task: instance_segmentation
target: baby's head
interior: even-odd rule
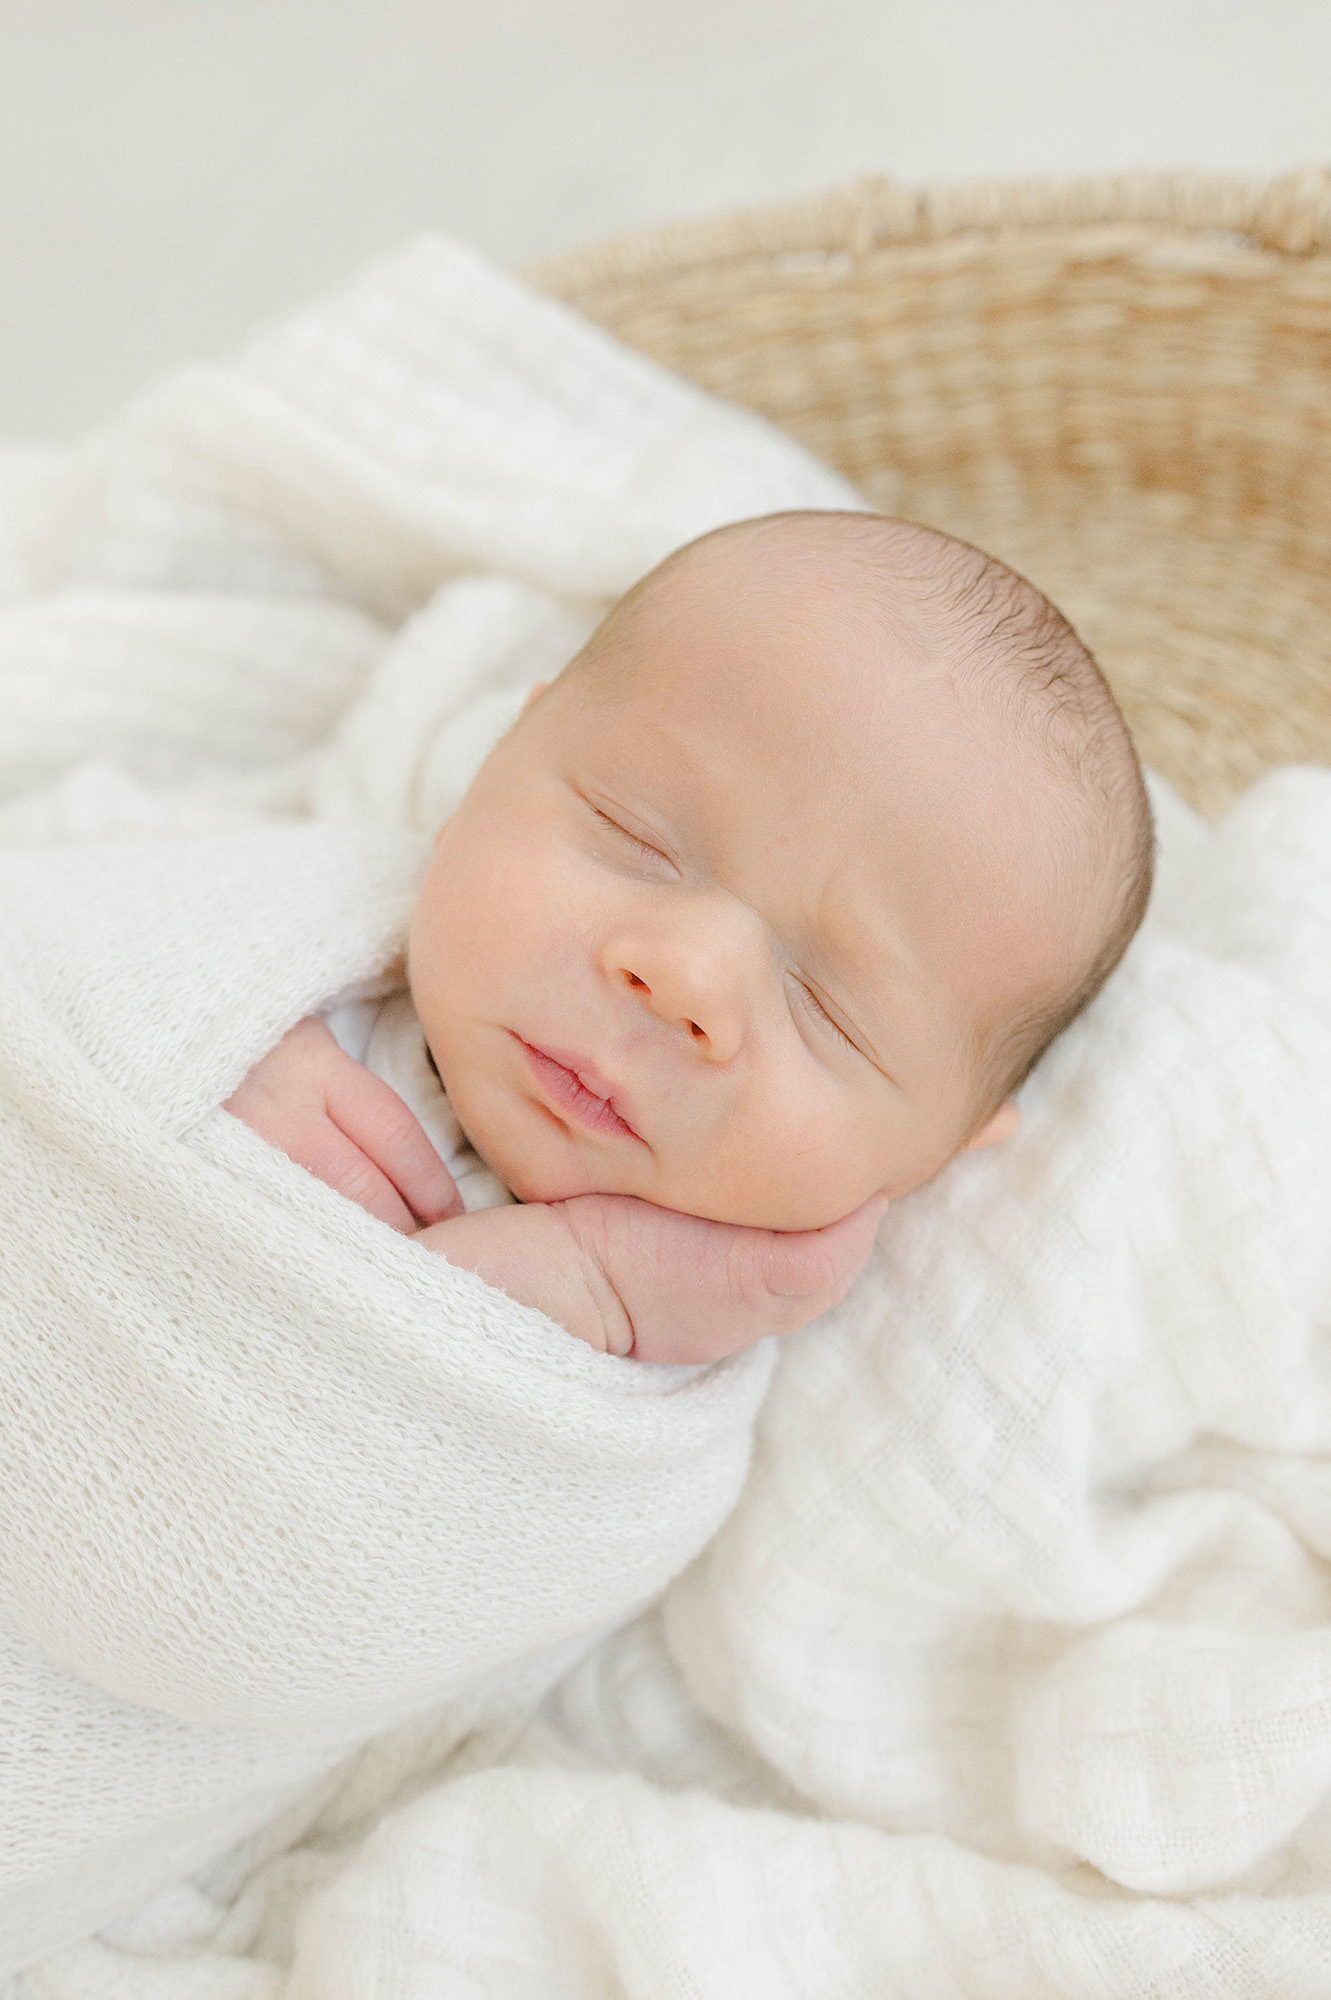
[[[878,1189],[899,1197],[956,1155],[1015,1128],[1012,1093],[1045,1047],[1101,987],[1140,922],[1150,886],[1152,830],[1139,767],[1120,715],[1095,665],[1059,612],[1006,566],[942,534],[869,514],[783,514],[718,530],[678,552],[636,586],[495,749],[440,836],[410,933],[411,992],[446,1090],[475,1147],[521,1198],[536,1200],[615,1191],[722,1221],[788,1229],[820,1226],[851,1211]]]

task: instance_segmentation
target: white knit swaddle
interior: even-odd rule
[[[691,1374],[619,1366],[393,1233],[268,1149],[215,1105],[277,1034],[351,976],[378,971],[400,936],[423,857],[414,838],[316,828],[16,854],[0,865],[0,916],[7,942],[5,1137],[5,1630],[32,1726],[5,1737],[1,1936],[44,1944],[67,1934],[74,1898],[68,1879],[36,1930],[43,1883],[31,1853],[64,1837],[78,1871],[84,1925],[116,1910],[94,1898],[98,1864],[170,1821],[173,1865],[196,1862],[373,1731],[472,1686],[491,1669],[635,1608],[688,1559],[735,1498],[762,1363]],[[137,1728],[113,1703],[123,1791],[97,1803],[107,1823],[92,1843],[76,1796],[98,1762],[86,1743],[111,1695],[147,1711]],[[167,1717],[170,1754],[188,1763],[192,1785],[140,1788]],[[52,1775],[63,1770],[71,1799],[63,1827],[53,1820]]]

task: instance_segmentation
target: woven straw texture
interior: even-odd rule
[[[627,342],[720,395],[763,412],[846,473],[879,509],[950,530],[1000,555],[1042,587],[1071,616],[1110,677],[1145,757],[1202,809],[1213,813],[1274,764],[1331,761],[1331,171],[1313,169],[1265,181],[1169,174],[909,190],[875,180],[817,199],[622,239],[542,265],[534,279]]]

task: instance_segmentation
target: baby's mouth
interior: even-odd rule
[[[514,1033],[514,1038],[524,1050],[529,1068],[545,1094],[568,1117],[590,1130],[626,1136],[640,1143],[645,1143],[616,1107],[612,1089],[585,1059],[569,1051],[554,1051],[531,1045]],[[602,1086],[603,1094],[593,1087],[598,1084]]]

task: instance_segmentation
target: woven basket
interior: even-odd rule
[[[1202,809],[1213,813],[1273,764],[1331,761],[1331,172],[1312,170],[1265,182],[1166,174],[908,191],[876,180],[818,199],[618,240],[538,267],[536,281],[638,348],[722,396],[760,410],[846,473],[877,508],[948,529],[999,554],[1038,583],[1074,620],[1112,680],[1144,756]]]

